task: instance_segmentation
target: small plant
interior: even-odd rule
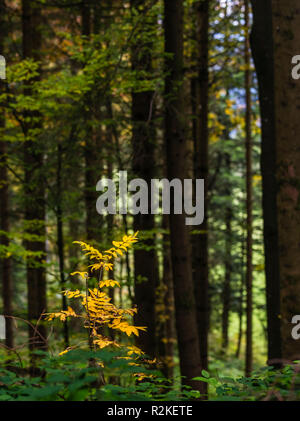
[[[73,242],[80,245],[86,257],[93,263],[88,266],[89,271],[81,272],[74,272],[70,275],[80,275],[86,282],[86,289],[84,293],[79,290],[72,291],[68,290],[62,292],[70,299],[79,298],[84,309],[84,314],[77,314],[72,307],[58,312],[46,314],[48,322],[58,317],[62,322],[66,321],[68,317],[82,318],[84,327],[89,330],[89,345],[91,350],[102,349],[109,346],[126,349],[127,353],[127,359],[137,359],[144,354],[142,350],[135,346],[131,345],[124,345],[104,334],[105,329],[109,328],[126,334],[128,336],[134,335],[138,336],[140,330],[145,331],[146,327],[134,326],[130,323],[128,318],[133,316],[137,312],[137,308],[125,309],[119,308],[111,302],[111,299],[102,288],[111,288],[120,287],[119,282],[110,278],[109,275],[113,269],[114,264],[112,259],[123,255],[137,240],[137,231],[134,235],[124,235],[122,241],[112,241],[113,247],[101,253],[97,249],[86,243],[81,241]],[[88,287],[89,274],[97,274],[97,288],[91,288]],[[60,353],[60,355],[66,354],[70,350],[79,347],[69,347]]]
[[[239,377],[235,378],[229,377],[221,377],[218,375],[213,375],[202,369],[202,376],[194,378],[194,380],[202,381],[208,383],[210,391],[210,400],[223,401],[285,401],[294,400],[296,401],[300,399],[300,391],[299,387],[300,381],[300,369],[299,362],[295,361],[293,365],[287,365],[279,370],[271,366],[264,367],[252,373],[252,377]]]
[[[143,371],[155,375],[149,382],[145,378],[143,382],[136,381],[136,375],[140,373],[142,367],[134,365],[129,365],[127,359],[119,358],[127,355],[127,351],[121,348],[104,347],[106,348],[93,351],[86,349],[75,349],[58,358],[44,351],[36,351],[39,356],[39,367],[43,375],[39,377],[32,377],[23,374],[17,364],[13,366],[13,371],[0,366],[0,401],[134,401],[186,401],[199,397],[199,392],[184,388],[174,387],[173,383],[160,376],[158,372],[143,367]],[[118,383],[106,382],[99,387],[98,381],[99,377],[99,366],[94,364],[84,364],[92,359],[103,362],[104,366],[101,370],[104,378],[110,379],[118,377]]]

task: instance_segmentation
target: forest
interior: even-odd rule
[[[0,0],[0,401],[300,401],[300,113],[300,7],[292,0]]]

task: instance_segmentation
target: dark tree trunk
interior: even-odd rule
[[[205,210],[205,219],[201,226],[201,233],[193,235],[193,274],[197,314],[197,320],[200,352],[201,356],[201,368],[207,369],[209,314],[208,283],[208,230],[207,207],[208,169],[208,100],[209,78],[208,68],[209,20],[209,0],[201,0],[194,4],[197,48],[195,56],[197,63],[197,76],[193,81],[192,87],[194,92],[192,102],[193,113],[195,117],[193,127],[194,149],[194,179],[204,179],[205,183],[205,196],[204,200]]]
[[[59,262],[60,282],[61,288],[63,292],[65,289],[65,255],[64,250],[65,246],[64,242],[63,223],[63,216],[62,177],[62,147],[59,142],[57,153],[57,207],[56,211],[57,227],[57,246]],[[69,345],[69,335],[68,322],[69,321],[65,320],[63,326],[64,341],[66,349]],[[67,300],[66,296],[62,292],[62,308],[65,312],[67,309]]]
[[[173,379],[174,355],[174,351],[176,338],[176,334],[174,312],[175,308],[174,301],[174,295],[173,280],[170,245],[170,238],[169,234],[165,233],[163,235],[164,241],[163,254],[163,284],[165,288],[164,303],[165,320],[164,327],[164,331],[165,335],[163,343],[163,352],[159,355],[163,355],[163,372],[168,379]],[[169,219],[167,215],[163,215],[163,227],[164,231],[169,231]]]
[[[184,120],[183,79],[183,0],[164,0],[165,10],[164,23],[165,37],[165,51],[168,55],[165,62],[167,74],[165,85],[165,143],[167,159],[167,172],[169,181],[175,178],[182,180],[186,177],[187,146],[186,133]],[[191,263],[191,255],[188,230],[185,224],[185,215],[176,215],[171,212],[170,217],[171,249],[171,254],[174,284],[175,307],[181,375],[185,376],[184,383],[200,390],[200,384],[190,379],[201,374],[201,365],[197,321]],[[174,204],[171,199],[171,211]]]
[[[101,115],[101,98],[99,98],[97,82],[92,92],[88,92],[84,100],[83,118],[84,122],[85,140],[84,154],[85,162],[85,194],[86,216],[86,235],[88,241],[95,241],[99,242],[101,240],[102,232],[101,228],[103,220],[96,210],[96,202],[97,198],[96,189],[96,185],[102,174],[102,166],[100,153],[102,142]],[[82,4],[82,34],[87,41],[91,34],[92,19],[91,12],[91,4],[88,0],[84,0]],[[94,128],[91,123],[93,119],[98,121],[97,128]],[[99,21],[93,23],[98,31],[101,26]],[[97,11],[96,17],[99,15]]]
[[[110,245],[113,240],[113,233],[114,219],[114,215],[108,215],[107,218],[107,238],[109,242]],[[111,299],[111,303],[114,304],[115,302],[115,290],[114,288],[110,288],[109,291],[109,296]],[[115,330],[113,329],[111,329],[110,334],[113,340],[114,338],[115,340]],[[109,178],[112,179],[112,171],[109,170],[108,173]],[[114,271],[115,270],[111,271],[111,276],[113,280],[114,278]]]
[[[278,316],[280,313],[280,286],[279,263],[279,253],[277,208],[276,153],[275,105],[274,74],[274,59],[272,25],[272,0],[252,0],[253,22],[253,27],[251,35],[251,46],[258,79],[262,135],[261,164],[263,195],[263,211],[264,233],[266,289],[268,331],[268,360],[271,365],[273,360],[280,359],[282,355],[281,350],[280,320]]]
[[[113,143],[113,132],[111,126],[107,125],[106,128],[105,136],[107,156],[108,156],[107,165],[107,174],[109,179],[113,179],[113,163],[111,157],[111,146]],[[110,248],[110,245],[114,239],[114,214],[110,214],[106,216],[107,224],[107,239]],[[109,296],[111,299],[111,303],[115,304],[115,289],[110,287],[109,292]],[[110,328],[110,335],[114,341],[115,338],[115,330]],[[115,270],[113,270],[111,274],[112,279],[114,279]],[[110,99],[108,97],[107,102],[110,102]],[[108,108],[112,107],[109,103]],[[108,120],[110,117],[108,114],[107,116]],[[107,114],[107,109],[106,112]]]
[[[44,176],[41,172],[43,168],[43,164],[44,158],[42,141],[39,139],[39,135],[32,141],[32,130],[38,131],[41,129],[40,116],[38,113],[26,112],[24,117],[28,119],[24,124],[24,129],[25,141],[24,145],[25,197],[25,218],[28,225],[28,233],[39,237],[41,240],[29,240],[25,242],[26,247],[29,251],[40,254],[40,257],[35,258],[34,262],[28,259],[27,264],[28,311],[28,319],[34,326],[41,317],[42,313],[46,311],[47,304],[46,295],[46,278],[44,262],[45,256],[45,191]],[[35,60],[39,60],[39,53],[41,46],[41,34],[40,30],[41,20],[41,9],[36,3],[29,0],[23,0],[22,7],[23,59],[31,58]],[[46,347],[46,328],[43,322],[39,322],[38,329],[29,326],[30,350]],[[31,86],[25,89],[25,95],[30,95],[32,92]]]
[[[135,302],[138,308],[138,312],[135,318],[135,324],[143,326],[147,326],[147,333],[141,332],[137,339],[137,343],[149,356],[154,356],[156,352],[155,319],[155,288],[158,282],[158,268],[157,257],[155,247],[155,235],[143,242],[149,250],[135,248],[134,253]],[[133,159],[133,173],[135,177],[142,178],[150,186],[155,173],[155,132],[153,107],[154,95],[153,90],[138,92],[132,92],[132,118],[133,124],[132,137]],[[147,33],[156,23],[152,11],[148,12],[149,16],[144,15],[143,24],[138,25],[136,38],[137,42],[133,43],[131,59],[133,71],[137,73],[137,77],[142,72],[147,72],[151,77],[152,67],[152,58],[151,51],[153,47],[152,42],[147,41],[143,44],[138,34]],[[151,231],[155,228],[154,216],[151,212],[150,190],[149,193],[148,214],[138,214],[134,216],[134,231],[140,230],[144,232]],[[142,6],[144,2],[140,0],[131,0],[131,7],[136,8]],[[144,13],[143,9],[137,9],[142,16]]]
[[[13,326],[12,313],[13,289],[12,282],[11,259],[4,256],[1,260],[2,272],[1,270],[2,280],[2,286],[3,308],[4,316],[8,316],[6,319],[6,338],[5,343],[7,347],[12,348],[13,346]],[[6,166],[6,143],[0,138],[0,201],[1,205],[0,210],[0,215],[1,221],[0,229],[6,233],[9,233],[10,229],[9,212],[9,198],[8,185],[9,181]],[[4,233],[0,238],[0,242],[2,246],[7,247],[9,246],[9,237]],[[4,129],[4,119],[0,117],[0,130]]]
[[[111,122],[111,132],[114,142],[113,151],[117,156],[117,160],[119,168],[120,169],[124,168],[121,156],[121,151],[119,142],[118,133],[114,124],[114,117],[111,99],[109,95],[106,100],[106,104],[105,105],[106,109],[107,117]],[[133,295],[131,285],[131,273],[129,259],[129,253],[126,253],[125,259],[126,265],[126,269],[127,287],[129,295],[130,301],[133,304]],[[128,230],[127,215],[123,214],[123,218],[124,229],[126,233]]]
[[[239,308],[238,310],[239,324],[238,341],[235,355],[237,359],[238,358],[240,357],[241,346],[243,333],[243,325],[244,303],[244,286],[245,282],[244,271],[244,249],[245,243],[244,238],[242,238],[241,257],[241,277],[240,281],[239,300]]]
[[[253,207],[252,188],[252,147],[251,124],[251,82],[250,59],[249,30],[249,0],[245,0],[245,84],[246,106],[245,122],[246,140],[246,197],[247,229],[246,252],[247,267],[246,270],[246,315],[247,319],[246,342],[246,364],[245,371],[247,376],[250,376],[252,369],[252,362],[253,358],[252,353],[252,322],[253,314],[252,284],[253,280],[252,261],[252,251],[253,243],[252,239],[253,223],[252,211]]]
[[[0,229],[8,234],[10,230],[9,207],[9,182],[7,168],[7,146],[2,137],[5,126],[5,118],[4,114],[1,114],[0,119]],[[11,266],[11,259],[4,257],[1,261],[1,265],[3,308],[4,316],[8,316],[6,319],[6,334],[5,345],[9,348],[13,348],[13,320],[11,319],[12,311],[13,292]],[[0,32],[1,36],[0,41],[0,50],[3,54],[3,42],[4,34],[7,33],[7,26],[5,21],[6,11],[5,2],[2,0],[0,2]],[[0,244],[5,247],[9,247],[9,240],[6,234],[0,236]]]
[[[237,358],[241,357],[240,356],[242,339],[243,335],[243,288],[241,285],[240,292],[240,299],[238,317],[239,315],[239,325],[238,338],[236,351],[235,356]],[[243,279],[240,281],[243,282]]]
[[[300,36],[300,28],[299,24],[300,14],[299,3],[292,0],[279,1],[273,0],[272,5],[274,52],[274,81],[276,136],[276,151],[277,199],[279,251],[279,265],[281,296],[280,304],[282,347],[282,357],[287,360],[298,360],[300,356],[299,342],[292,337],[292,317],[299,314],[300,288],[300,265],[299,261],[300,249],[300,215],[299,208],[300,186],[300,154],[299,141],[300,125],[299,112],[300,106],[299,81],[293,79],[291,75],[292,66],[290,61],[294,55],[299,54]]]
[[[222,322],[222,349],[225,354],[228,347],[229,317],[230,310],[231,288],[232,264],[232,212],[231,203],[226,207],[225,214],[225,223],[226,227],[225,236],[225,274],[222,298],[223,303]],[[230,157],[227,153],[225,162],[227,173],[230,174],[231,166],[231,162]],[[226,188],[225,194],[228,199],[231,195],[231,190],[229,184]]]
[[[90,110],[90,105],[91,99],[89,94],[86,95],[83,116],[84,116],[85,134],[84,156],[85,160],[85,195],[86,217],[86,236],[88,241],[96,240],[95,229],[95,220],[94,216],[95,208],[95,182],[93,174],[94,174],[94,157],[96,152],[93,148],[92,130],[89,121],[91,119]],[[87,40],[90,36],[91,32],[91,11],[90,6],[87,0],[83,0],[82,5],[82,34]]]
[[[229,321],[231,298],[231,288],[232,266],[232,227],[233,215],[232,204],[229,200],[232,195],[232,191],[230,179],[226,179],[225,182],[224,194],[228,199],[225,209],[225,253],[224,260],[225,272],[222,296],[222,353],[226,354],[229,341]],[[224,131],[224,141],[226,142],[230,141],[230,129],[231,125],[230,118],[224,113],[223,119]],[[226,174],[231,174],[231,157],[227,151],[224,156]],[[227,88],[226,96],[226,100],[230,100],[230,90]],[[225,15],[227,19],[227,9]]]

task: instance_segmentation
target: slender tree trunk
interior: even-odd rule
[[[164,231],[163,238],[163,273],[159,284],[156,289],[156,325],[157,347],[157,352],[161,365],[160,369],[167,379],[173,380],[174,354],[174,345],[176,334],[175,330],[174,309],[174,296],[171,259],[168,229],[169,219],[167,215],[163,215],[162,222],[162,227]]]
[[[5,118],[4,114],[1,114],[0,119],[0,229],[6,233],[9,233],[10,229],[9,208],[9,182],[6,164],[7,164],[7,147],[6,143],[2,137],[5,129]],[[6,334],[5,345],[9,348],[13,348],[13,320],[11,319],[13,308],[13,292],[11,266],[11,258],[4,257],[1,261],[2,288],[3,306],[4,316],[10,316],[6,318]],[[2,0],[0,2],[0,31],[1,35],[0,42],[0,50],[3,55],[3,40],[2,35],[6,33],[6,21],[5,23],[6,9],[5,2]],[[9,239],[7,235],[4,234],[0,236],[0,244],[5,247],[9,247]]]
[[[232,224],[233,214],[232,205],[230,202],[226,204],[225,213],[225,228],[226,226],[225,234],[225,272],[222,296],[222,352],[226,355],[229,340],[228,337],[229,333],[229,319],[231,299],[231,287],[232,265]],[[230,140],[230,130],[231,124],[230,119],[224,112],[224,141],[227,142]],[[227,175],[231,173],[231,159],[229,154],[230,153],[226,152],[224,158],[226,171]],[[232,194],[230,181],[228,178],[226,181],[224,192],[225,197],[230,198]],[[226,94],[226,99],[230,100],[230,91],[228,88]],[[227,6],[225,16],[227,19]]]
[[[251,35],[251,46],[258,79],[261,120],[262,138],[261,163],[263,198],[264,247],[265,251],[266,294],[267,308],[268,334],[268,358],[269,364],[273,365],[273,360],[280,360],[282,355],[281,348],[280,321],[280,290],[279,257],[278,224],[277,212],[276,149],[275,109],[274,64],[274,60],[272,24],[272,0],[252,0],[253,22],[253,27]]]
[[[66,290],[65,289],[65,265],[64,242],[63,223],[62,186],[62,147],[59,142],[57,153],[57,208],[56,212],[57,224],[57,245],[59,261],[60,281],[62,291]],[[69,345],[69,335],[68,322],[69,321],[65,320],[63,326],[64,340],[66,349]],[[67,300],[66,296],[62,292],[62,308],[65,312],[67,309]]]
[[[113,141],[113,134],[111,126],[107,125],[106,128],[106,149],[108,158],[107,163],[107,171],[109,179],[113,179],[113,163],[111,157],[110,148]],[[114,226],[114,214],[110,214],[106,216],[107,222],[107,240],[110,245],[114,238],[113,234]],[[111,304],[115,302],[115,288],[110,288],[109,292],[109,296],[111,299]],[[113,340],[115,339],[115,330],[110,328],[110,334]],[[115,279],[114,276],[115,271],[113,269],[112,274],[112,279]],[[109,97],[106,101],[110,101]],[[107,116],[108,120],[111,117]]]
[[[156,352],[155,319],[155,292],[158,281],[158,265],[155,247],[155,236],[144,241],[144,243],[147,249],[134,249],[135,287],[135,302],[139,310],[135,318],[135,324],[143,326],[147,326],[147,333],[142,332],[136,340],[138,345],[150,356],[154,356]],[[148,186],[152,185],[150,180],[154,178],[155,164],[155,137],[154,114],[152,111],[154,108],[154,92],[151,90],[148,91],[138,92],[133,91],[132,96],[132,118],[133,124],[132,137],[133,159],[133,172],[135,177],[141,178],[147,182]],[[156,24],[155,19],[149,11],[149,15],[143,17],[143,23],[138,27],[136,36],[137,42],[133,43],[131,56],[132,66],[132,70],[137,73],[137,77],[143,72],[148,73],[150,78],[152,70],[152,57],[151,50],[154,48],[152,42],[148,41],[143,45],[140,36],[153,28],[151,27]],[[151,193],[149,190],[148,203],[148,214],[138,214],[134,216],[134,231],[140,230],[146,233],[152,231],[155,227],[154,215],[151,212]],[[137,9],[142,16],[144,13],[143,9],[140,9],[144,2],[140,0],[131,0],[131,7]]]
[[[93,174],[94,170],[93,166],[94,162],[95,151],[93,145],[92,132],[89,121],[91,119],[90,106],[91,101],[90,94],[87,94],[87,98],[85,100],[84,110],[85,140],[84,154],[85,162],[85,195],[86,217],[86,234],[88,242],[96,239],[95,233],[94,218],[93,218],[95,202],[95,183],[93,184],[94,179]],[[83,0],[81,8],[82,13],[81,17],[82,21],[82,34],[87,40],[90,36],[91,32],[91,11],[90,6],[87,0]]]
[[[117,156],[117,160],[119,169],[123,169],[124,167],[121,156],[121,151],[119,142],[118,133],[114,124],[114,117],[111,99],[109,95],[106,100],[106,105],[107,118],[112,122],[111,126],[112,130],[111,132],[113,137],[114,143],[114,151]],[[126,265],[126,270],[127,286],[130,302],[133,303],[134,301],[133,294],[131,286],[131,272],[129,258],[129,253],[126,253],[125,259]],[[125,232],[128,232],[127,215],[123,213],[122,218]]]
[[[13,293],[11,263],[11,259],[4,256],[1,260],[2,272],[2,286],[3,308],[4,316],[8,316],[6,319],[6,338],[5,343],[8,348],[13,348],[13,321],[11,317],[13,313],[12,307]],[[6,143],[0,138],[0,201],[1,205],[0,210],[0,217],[1,221],[0,229],[8,234],[10,230],[9,211],[9,196],[8,185],[9,181],[6,166]],[[5,234],[0,235],[0,242],[2,246],[7,247],[9,246],[9,237]],[[0,120],[0,130],[4,129],[4,120],[1,115]]]
[[[282,358],[289,360],[299,359],[300,355],[299,341],[295,340],[291,334],[293,328],[292,317],[299,314],[300,288],[300,266],[299,262],[300,246],[300,214],[299,210],[300,184],[300,156],[299,139],[300,127],[299,110],[300,106],[299,81],[293,79],[291,75],[291,61],[293,56],[299,54],[300,36],[300,28],[299,24],[300,14],[299,3],[292,0],[279,1],[273,0],[272,5],[274,52],[274,67],[275,75],[274,84],[275,100],[276,144],[277,156],[276,164],[277,186],[278,231],[279,241],[279,266],[281,294],[281,309],[280,314],[282,342]]]
[[[240,356],[242,339],[243,335],[243,289],[241,286],[240,291],[240,295],[239,314],[238,312],[239,320],[239,326],[238,337],[237,346],[235,356],[237,358],[241,357]],[[243,282],[243,280],[240,281]]]
[[[230,307],[231,291],[232,262],[232,212],[231,203],[226,207],[225,214],[225,223],[226,227],[225,242],[225,276],[223,290],[223,302],[222,325],[222,349],[225,354],[227,352],[228,344],[229,318]],[[226,157],[225,162],[227,173],[230,174],[231,168],[231,162],[230,157],[227,153]],[[226,188],[225,195],[229,198],[231,194],[231,190],[229,184]]]
[[[92,92],[88,92],[84,101],[84,111],[83,111],[85,131],[85,145],[84,149],[85,165],[85,193],[86,215],[86,233],[88,241],[100,241],[102,233],[101,228],[103,220],[96,210],[96,204],[97,196],[95,188],[97,183],[101,176],[102,165],[100,155],[102,142],[101,115],[100,109],[101,105],[101,99],[98,94],[98,87],[95,81],[95,88]],[[84,0],[82,4],[82,34],[87,41],[91,34],[91,25],[92,21],[91,10],[91,4],[88,0]],[[92,127],[91,123],[93,119],[99,121],[96,129]],[[96,25],[94,21],[97,31],[100,27],[100,21]]]
[[[240,357],[241,346],[243,333],[243,325],[244,303],[244,286],[245,282],[244,273],[244,250],[245,246],[244,235],[242,239],[241,256],[241,277],[240,281],[239,302],[239,309],[238,313],[239,319],[239,326],[238,341],[235,355],[237,359],[238,358]]]
[[[246,344],[246,364],[245,371],[247,376],[250,376],[252,369],[252,316],[253,318],[252,287],[253,276],[252,269],[252,249],[253,245],[252,236],[253,225],[252,210],[253,206],[252,201],[252,149],[251,126],[251,81],[250,60],[249,37],[249,0],[245,0],[245,82],[246,106],[245,124],[246,138],[246,186],[247,196],[246,200],[247,216],[247,236],[246,253],[247,259],[246,282],[247,305],[246,310],[247,321]]]
[[[78,249],[75,245],[71,244],[68,248],[68,265],[67,267],[68,273],[74,272],[80,259],[79,258]],[[73,241],[77,240],[79,238],[78,221],[74,216],[71,216],[68,222],[68,234],[69,238]],[[82,324],[80,318],[72,318],[69,322],[69,327],[71,332],[80,332],[82,329]],[[81,288],[81,281],[78,276],[72,276],[70,280],[68,280],[68,285],[73,289]],[[75,300],[72,304],[72,307],[77,314],[81,314],[82,310],[82,307],[79,302]],[[74,210],[74,214],[75,212],[78,210]],[[74,181],[74,178],[71,179]],[[76,174],[75,179],[76,181]]]
[[[81,233],[80,221],[82,217],[81,211],[78,207],[77,200],[68,203],[68,208],[64,212],[65,220],[64,224],[66,235],[63,239],[63,243],[67,250],[67,259],[65,259],[64,270],[69,274],[77,270],[79,261],[80,261],[78,249],[72,242],[80,239]],[[78,189],[78,187],[81,183],[81,175],[76,165],[64,165],[64,160],[62,160],[62,177],[64,181],[64,187],[62,188],[62,196],[64,189],[76,197],[81,197],[81,193]],[[76,149],[75,155],[72,156],[69,162],[73,162],[74,157],[80,150],[78,138],[78,127],[76,123],[71,125],[69,137],[64,141],[65,159],[67,159],[70,155],[70,151]],[[77,275],[73,276],[67,277],[68,285],[71,289],[80,289],[82,285],[82,278]],[[82,324],[80,318],[72,318],[68,322],[69,332],[80,332],[82,328]],[[77,315],[82,313],[82,306],[78,300],[74,300],[72,303],[72,307]],[[76,73],[75,68],[75,60],[73,63],[73,72]],[[63,256],[66,257],[65,251],[65,247],[63,247],[64,251]]]
[[[208,92],[209,84],[208,61],[208,45],[209,41],[208,37],[209,23],[209,0],[199,0],[194,5],[196,24],[196,31],[197,51],[196,55],[198,75],[193,82],[194,88],[193,103],[193,113],[196,117],[193,126],[194,150],[194,179],[204,179],[205,183],[205,197],[204,201],[205,209],[205,219],[201,226],[201,233],[193,236],[193,263],[194,269],[193,273],[197,314],[197,319],[199,343],[201,358],[201,368],[207,369],[209,314],[208,281],[208,230],[207,207],[208,169]]]
[[[35,258],[34,262],[28,259],[27,264],[28,311],[28,319],[34,326],[41,317],[42,313],[46,311],[47,304],[46,295],[46,278],[44,262],[45,256],[45,186],[42,171],[44,158],[43,149],[43,145],[39,138],[39,134],[32,140],[32,130],[39,131],[41,128],[40,117],[37,113],[27,112],[25,114],[24,130],[25,140],[24,146],[25,196],[25,217],[28,228],[28,233],[39,237],[39,240],[29,240],[25,242],[27,250],[35,253],[39,253],[39,257]],[[23,0],[22,7],[23,57],[38,60],[41,46],[41,35],[40,31],[41,17],[41,9],[36,3],[30,0]],[[37,330],[29,326],[30,350],[46,346],[46,327],[40,320]],[[31,95],[32,91],[31,87],[25,89],[25,95]]]
[[[170,245],[170,238],[169,234],[165,233],[163,235],[164,240],[163,255],[163,283],[165,287],[164,304],[165,319],[164,328],[165,337],[163,343],[163,352],[159,355],[163,355],[163,360],[164,364],[163,368],[163,372],[168,379],[173,379],[174,365],[174,347],[176,338],[176,334],[174,314],[175,307],[174,302],[174,295],[173,280]],[[169,219],[167,215],[163,215],[163,229],[168,232],[169,229]]]
[[[164,0],[165,10],[164,23],[165,35],[165,51],[168,55],[165,62],[167,73],[165,84],[165,143],[167,159],[167,172],[169,181],[178,177],[182,182],[186,175],[187,147],[186,132],[184,120],[183,81],[183,4],[182,0]],[[191,258],[189,238],[189,233],[185,224],[185,215],[176,215],[171,212],[170,217],[171,248],[176,316],[176,324],[178,339],[178,345],[180,361],[181,375],[185,376],[184,383],[200,390],[200,384],[190,379],[201,374],[201,365],[194,292],[191,265]],[[171,210],[174,204],[171,199]]]

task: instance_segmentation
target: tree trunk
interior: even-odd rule
[[[276,128],[276,146],[277,156],[276,164],[277,186],[278,229],[279,243],[279,259],[281,298],[281,313],[282,357],[289,360],[299,359],[300,355],[299,341],[293,339],[291,333],[293,326],[291,322],[294,315],[299,315],[300,287],[300,266],[299,262],[300,246],[300,219],[299,204],[300,182],[300,156],[299,139],[300,127],[299,110],[300,106],[299,81],[293,80],[291,76],[291,60],[293,56],[299,53],[300,37],[300,28],[299,24],[300,10],[298,2],[291,0],[280,1],[273,0],[272,5],[274,52],[274,63],[275,77],[274,81]]]
[[[229,319],[231,299],[231,288],[232,266],[232,224],[233,216],[232,203],[228,200],[225,209],[225,255],[224,259],[225,272],[222,296],[222,353],[226,354],[229,341]],[[225,142],[230,140],[230,130],[231,124],[230,119],[225,112],[223,117],[224,133],[224,140]],[[231,158],[228,152],[226,152],[224,157],[226,174],[231,174]],[[226,179],[225,182],[224,195],[229,199],[232,195],[232,191],[230,179]],[[230,100],[230,89],[227,89],[226,96],[226,100]],[[225,17],[227,18],[227,7],[226,9]]]
[[[164,304],[165,320],[164,327],[165,337],[163,343],[164,347],[163,354],[163,372],[168,379],[172,379],[174,370],[174,346],[176,338],[176,333],[174,315],[174,295],[173,280],[170,245],[169,243],[170,239],[169,234],[165,233],[163,235],[164,240],[163,255],[163,284],[165,288]],[[163,227],[165,231],[169,229],[169,219],[167,215],[163,215]]]
[[[147,326],[147,333],[141,332],[136,341],[138,345],[150,356],[154,356],[156,352],[155,319],[155,288],[158,281],[158,265],[155,244],[155,235],[143,242],[147,249],[134,249],[135,289],[135,302],[138,308],[138,312],[135,318],[135,324],[142,326]],[[133,160],[133,172],[134,176],[145,180],[150,187],[151,181],[154,177],[155,161],[155,132],[153,108],[154,92],[150,89],[149,91],[137,92],[132,92],[132,119],[133,123],[132,136]],[[136,36],[137,42],[133,44],[131,52],[132,70],[138,75],[145,72],[150,76],[152,71],[152,58],[151,51],[154,45],[149,41],[143,43],[138,35],[142,36],[142,34],[152,29],[152,26],[156,24],[155,17],[151,16],[151,10],[148,16],[144,17],[143,24],[138,27]],[[153,230],[155,226],[154,216],[151,212],[151,192],[148,188],[149,197],[148,204],[148,214],[138,214],[134,216],[134,231],[140,230],[146,233]],[[142,16],[144,13],[143,9],[140,9],[144,2],[140,0],[131,0],[131,7],[137,9]]]
[[[225,214],[225,223],[226,227],[225,236],[225,274],[222,298],[223,300],[222,325],[222,351],[226,354],[228,346],[229,316],[230,310],[231,288],[232,264],[232,212],[231,203],[226,207]],[[225,162],[227,173],[230,174],[231,166],[231,162],[230,157],[227,153]],[[225,193],[226,197],[231,197],[231,189],[229,185],[227,185]],[[229,181],[226,182],[229,184]]]
[[[3,308],[4,316],[8,316],[6,319],[6,334],[5,345],[9,348],[13,348],[13,321],[11,317],[12,315],[13,288],[12,284],[11,259],[4,256],[1,260],[2,265],[2,286]],[[9,211],[8,176],[6,166],[6,143],[0,138],[0,201],[1,205],[0,210],[0,214],[1,222],[0,229],[8,234],[10,230]],[[0,238],[0,242],[2,246],[7,247],[9,246],[9,237],[4,233]],[[4,129],[4,119],[0,117],[0,130]]]
[[[280,287],[279,264],[279,254],[277,208],[276,153],[276,134],[275,123],[274,58],[272,24],[272,0],[252,0],[253,20],[253,27],[251,35],[251,46],[258,79],[262,136],[261,163],[263,198],[262,204],[263,208],[264,238],[265,260],[266,291],[268,333],[268,363],[272,365],[273,360],[278,360],[282,357],[281,348],[280,321],[279,315],[280,313]]]
[[[249,0],[245,0],[245,84],[246,106],[245,122],[246,140],[246,195],[247,228],[246,251],[246,258],[247,262],[246,273],[246,315],[247,319],[246,342],[246,365],[245,370],[246,376],[250,376],[252,369],[252,320],[253,314],[252,305],[252,283],[253,279],[252,266],[252,249],[253,245],[252,236],[253,225],[252,210],[253,206],[252,201],[252,149],[251,126],[251,82],[249,36]]]
[[[8,234],[10,230],[9,207],[9,182],[6,164],[7,164],[7,147],[6,143],[2,138],[5,127],[5,118],[4,114],[1,114],[0,119],[0,205],[0,229]],[[5,345],[9,348],[13,348],[13,328],[12,311],[13,292],[11,268],[11,258],[6,258],[5,255],[1,261],[2,288],[3,306],[4,316],[10,316],[6,318],[6,334]],[[1,35],[6,33],[6,24],[5,19],[6,13],[5,2],[2,0],[0,2],[0,31]],[[9,239],[7,235],[4,234],[0,236],[0,244],[5,247],[9,247]],[[0,51],[3,52],[3,39],[1,36],[0,41]]]
[[[44,262],[45,256],[45,191],[44,176],[42,173],[44,156],[42,143],[37,134],[34,140],[32,138],[32,130],[39,131],[41,128],[40,117],[38,113],[26,112],[24,116],[27,120],[24,124],[24,129],[25,141],[24,145],[25,197],[25,219],[28,226],[27,232],[32,235],[39,237],[39,240],[29,240],[25,242],[27,251],[40,254],[34,260],[28,259],[27,264],[28,311],[28,319],[34,326],[41,317],[42,313],[46,311],[47,304],[46,295],[46,278]],[[41,9],[36,3],[29,0],[23,0],[22,7],[23,59],[31,58],[35,60],[39,60],[39,53],[41,46],[41,35],[40,31],[41,17]],[[46,346],[46,327],[40,320],[37,330],[29,326],[29,336],[30,340],[29,347],[32,350]],[[30,87],[25,89],[25,95],[31,95],[32,89]]]
[[[86,235],[88,241],[100,241],[103,234],[101,228],[103,220],[96,210],[97,193],[96,192],[96,185],[101,176],[101,163],[100,154],[102,141],[101,118],[101,97],[99,99],[97,83],[95,83],[95,88],[92,92],[88,92],[84,101],[84,105],[83,116],[85,129],[85,145],[84,149],[85,167],[85,194],[86,216]],[[84,0],[82,4],[82,34],[87,41],[91,34],[91,4],[88,0]],[[98,124],[96,130],[91,124],[93,119],[97,120]],[[97,24],[93,23],[97,30],[100,28],[100,22]]]
[[[183,0],[164,0],[165,10],[164,21],[165,39],[165,51],[168,55],[165,60],[167,74],[165,84],[165,142],[167,161],[167,172],[169,181],[178,177],[182,182],[186,175],[187,147],[183,93]],[[185,377],[182,382],[200,390],[200,384],[190,379],[201,374],[201,365],[195,303],[191,263],[191,258],[189,238],[189,233],[185,224],[185,214],[176,215],[171,211],[170,218],[171,248],[176,318],[181,375]],[[171,210],[174,204],[171,199]]]
[[[239,308],[238,312],[239,320],[239,324],[238,341],[235,356],[237,358],[241,357],[240,356],[241,347],[243,332],[243,325],[244,303],[244,286],[245,282],[244,271],[244,249],[245,247],[244,236],[242,237],[241,258],[241,276],[240,280],[239,301]]]
[[[113,134],[112,127],[109,125],[106,126],[105,136],[107,159],[107,174],[109,179],[113,179],[113,163],[111,157],[111,146],[113,143]],[[114,214],[108,214],[106,218],[107,224],[107,241],[110,248],[110,245],[114,239]],[[111,299],[111,303],[114,304],[115,302],[115,289],[110,287],[109,292],[109,296]],[[110,329],[110,335],[114,341],[115,339],[115,333],[116,333],[114,329]],[[109,103],[107,108],[110,109],[111,107],[110,98],[108,97],[105,103]],[[114,268],[111,274],[112,279],[116,279],[114,276],[115,272]],[[108,115],[108,111],[106,108],[107,118],[109,119],[111,115]]]
[[[59,262],[60,281],[61,289],[63,292],[65,289],[65,255],[64,251],[65,245],[64,241],[63,224],[63,207],[62,200],[63,202],[62,192],[62,158],[63,160],[62,151],[62,147],[59,142],[57,152],[57,207],[56,211],[57,227],[57,246]],[[69,347],[69,337],[68,320],[66,319],[63,324],[63,328],[64,340],[65,348]],[[65,311],[67,310],[67,297],[62,293],[62,310]]]
[[[193,235],[193,274],[197,314],[197,319],[199,343],[201,358],[201,365],[202,369],[207,369],[209,315],[208,282],[208,230],[207,207],[208,169],[208,91],[209,85],[208,62],[208,45],[209,41],[208,37],[209,23],[209,0],[200,0],[195,3],[194,7],[196,23],[196,30],[195,32],[197,44],[196,56],[197,64],[197,76],[193,82],[193,88],[194,94],[192,99],[193,113],[195,117],[193,127],[194,149],[194,179],[204,179],[205,185],[205,196],[204,200],[205,212],[205,219],[201,226],[201,233]]]

